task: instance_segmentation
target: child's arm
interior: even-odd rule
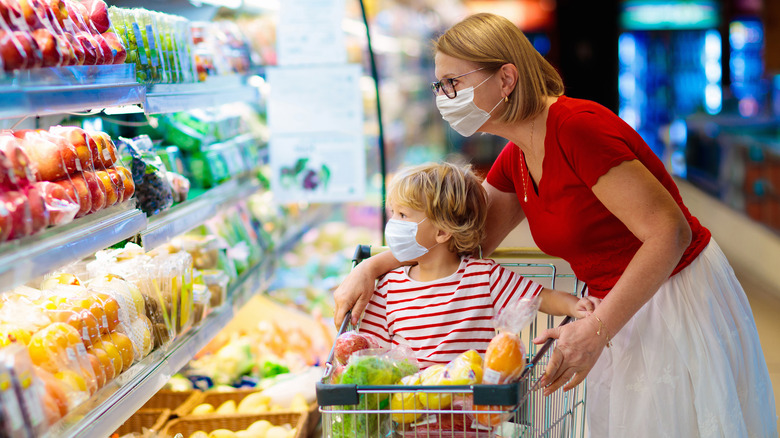
[[[561,316],[571,316],[575,318],[583,318],[593,312],[601,300],[590,297],[578,298],[571,294],[556,290],[545,288],[539,294],[541,300],[539,310],[550,315]]]

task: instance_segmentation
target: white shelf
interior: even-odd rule
[[[146,114],[156,114],[210,107],[237,102],[259,102],[259,89],[247,84],[247,77],[242,75],[210,77],[204,82],[193,83],[145,85],[137,83],[135,77],[135,67],[132,63],[119,65],[51,67],[17,71],[4,78],[0,78],[0,119],[20,118],[28,116],[83,112],[89,110],[131,105],[143,105]]]
[[[174,237],[192,229],[213,217],[224,207],[245,198],[259,189],[259,183],[254,179],[232,179],[208,191],[195,199],[175,206],[171,209],[149,219],[149,224],[140,234],[142,245],[147,251],[152,249],[169,241]]]
[[[248,85],[244,76],[239,75],[209,77],[205,82],[186,84],[158,84],[151,87],[146,93],[143,105],[146,114],[154,114],[174,112],[188,110],[195,108],[213,107],[229,103],[242,102],[259,102],[259,90],[255,87]]]
[[[0,249],[0,284],[4,290],[12,288],[91,254],[137,234],[147,226],[147,219],[143,212],[135,208],[135,199],[78,219],[64,226],[54,228],[37,235],[6,243]]]
[[[13,118],[29,116],[76,112],[115,106],[138,104],[143,102],[146,87],[135,80],[135,66],[130,64],[120,65],[56,67],[17,71],[7,78],[0,80],[0,118]]]

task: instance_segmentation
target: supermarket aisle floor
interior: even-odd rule
[[[780,410],[780,317],[780,291],[773,291],[755,281],[749,275],[734,269],[744,288],[752,309],[756,323],[762,348],[771,378],[775,395],[775,406]],[[780,419],[778,425],[780,429]]]

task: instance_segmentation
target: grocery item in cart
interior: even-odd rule
[[[406,348],[387,349],[366,349],[358,351],[350,355],[346,367],[341,375],[338,383],[346,385],[393,385],[399,383],[403,377],[413,374],[419,370],[414,354]],[[343,407],[348,410],[364,411],[368,410],[377,413],[353,415],[342,415],[334,414],[332,429],[334,438],[349,437],[384,436],[391,430],[392,422],[390,411],[390,397],[388,393],[378,395],[362,395],[356,405]]]
[[[343,365],[347,364],[352,354],[358,351],[369,349],[376,349],[380,347],[381,343],[375,336],[367,333],[358,333],[355,329],[341,334],[336,338],[333,349],[334,358],[338,364]]]
[[[490,342],[486,351],[484,361],[484,372],[483,383],[490,384],[497,384],[510,383],[519,379],[525,365],[526,350],[519,333],[535,319],[540,303],[539,296],[532,298],[523,298],[509,304],[493,318],[493,324],[498,333]]]

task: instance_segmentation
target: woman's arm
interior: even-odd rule
[[[334,298],[336,307],[334,318],[337,327],[339,328],[348,310],[352,311],[351,319],[352,324],[357,324],[373,293],[375,282],[378,277],[402,265],[395,258],[390,251],[385,251],[361,262],[352,270],[334,292]]]
[[[502,192],[485,181],[482,186],[486,189],[488,200],[488,207],[486,225],[486,236],[481,244],[483,256],[486,257],[492,253],[501,243],[512,230],[525,219],[525,215],[522,209],[516,194],[509,192]]]
[[[592,189],[597,198],[643,243],[616,284],[591,316],[559,328],[546,330],[533,341],[539,343],[550,337],[557,338],[558,342],[545,372],[542,384],[548,386],[544,393],[549,394],[568,381],[564,389],[571,389],[581,382],[596,362],[608,338],[612,338],[628,321],[655,293],[671,274],[691,240],[691,230],[681,210],[672,197],[659,181],[637,160],[623,162],[611,169],[596,182]]]

